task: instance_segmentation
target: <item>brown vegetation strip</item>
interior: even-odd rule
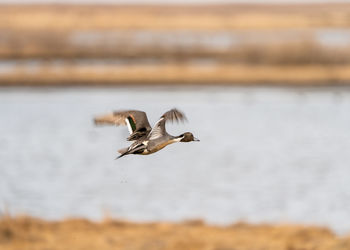
[[[45,60],[59,59],[64,61],[62,65],[50,66],[50,60],[44,65],[30,67],[16,66],[14,71],[5,69],[0,72],[0,86],[27,85],[104,85],[127,84],[170,84],[174,83],[187,84],[260,84],[264,83],[275,84],[346,84],[350,82],[350,53],[348,47],[336,48],[322,46],[308,36],[291,41],[267,44],[243,44],[221,48],[217,46],[204,46],[199,43],[185,46],[163,42],[161,38],[151,35],[169,32],[169,37],[178,32],[197,32],[214,36],[219,32],[260,31],[264,34],[268,30],[273,33],[277,30],[302,30],[308,32],[316,28],[350,28],[350,4],[319,4],[265,5],[251,4],[187,6],[181,5],[171,6],[163,5],[159,6],[57,5],[0,5],[0,58],[4,60],[32,59]],[[104,65],[77,65],[67,60],[92,59],[98,60],[105,59],[119,60],[124,66],[112,65],[108,63]],[[150,36],[148,44],[136,39],[143,31]],[[190,60],[208,60],[210,65],[191,65]],[[137,63],[129,64],[126,60],[133,60]],[[6,65],[6,61],[0,62]]]
[[[350,63],[350,46],[323,46],[311,38],[300,36],[297,41],[284,40],[278,42],[274,41],[257,43],[242,43],[236,46],[219,47],[215,45],[203,46],[199,40],[195,43],[184,46],[165,42],[166,39],[175,39],[171,33],[163,34],[162,39],[156,36],[162,33],[143,32],[119,32],[117,38],[113,37],[113,32],[107,32],[105,37],[97,32],[95,39],[90,40],[88,31],[85,38],[80,38],[79,42],[72,42],[74,37],[79,37],[79,32],[59,32],[55,31],[23,32],[5,31],[0,40],[0,60],[41,59],[60,59],[64,60],[85,59],[110,59],[142,61],[143,60],[169,62],[173,61],[182,62],[193,60],[210,60],[214,62],[256,64],[272,64],[285,65],[318,64],[337,65]],[[197,34],[214,37],[221,34],[214,32],[202,32]],[[150,40],[143,44],[138,36],[146,34]],[[195,33],[182,39],[195,38]],[[255,39],[262,38],[262,34]],[[279,34],[274,34],[275,39]],[[181,38],[177,34],[177,39]]]
[[[162,65],[127,65],[123,66],[109,65],[62,65],[60,69],[49,67],[41,67],[33,72],[30,68],[28,69],[19,67],[15,70],[8,73],[4,73],[0,74],[0,85],[5,86],[27,85],[30,86],[42,86],[97,85],[95,86],[104,85],[143,84],[222,84],[272,84],[283,85],[288,83],[300,85],[309,84],[315,85],[346,84],[350,84],[350,65],[332,66],[317,65],[295,66],[273,66],[265,65],[261,66],[241,65],[219,65],[215,66],[209,65],[197,66],[182,64],[164,64]]]
[[[213,29],[217,30],[238,29],[264,29],[314,27],[349,27],[350,23],[349,15],[350,11],[350,4],[345,4],[277,5],[237,4],[235,5],[173,6],[164,5],[160,6],[108,6],[104,5],[94,6],[60,5],[36,5],[32,6],[14,5],[0,5],[0,29],[33,30],[42,30],[99,29],[181,29]]]
[[[155,250],[159,249],[166,250],[204,250],[261,250],[265,249],[274,250],[350,250],[350,237],[338,237],[326,228],[291,225],[252,225],[240,223],[225,227],[207,225],[200,221],[190,221],[177,224],[169,223],[132,223],[115,220],[107,220],[97,223],[82,219],[70,219],[62,221],[50,222],[27,217],[13,218],[4,217],[0,221],[0,250],[64,250],[68,249],[81,250],[107,250],[112,249]]]

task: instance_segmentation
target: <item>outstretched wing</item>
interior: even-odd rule
[[[159,138],[167,134],[165,127],[165,125],[166,121],[170,121],[172,122],[176,121],[177,122],[181,121],[185,121],[187,120],[184,114],[185,113],[183,113],[176,109],[171,109],[162,115],[153,128],[147,137],[151,140]]]
[[[134,110],[128,110],[126,111],[116,111],[112,113],[100,116],[95,117],[94,121],[96,125],[114,125],[118,126],[123,125],[127,125],[129,130],[130,136],[126,139],[130,141],[135,140],[148,135],[151,129],[146,113],[142,111]]]

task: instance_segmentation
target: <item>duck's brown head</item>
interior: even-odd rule
[[[181,138],[180,142],[187,142],[196,141],[200,141],[199,139],[195,138],[191,132],[185,132],[185,133],[179,136],[179,138]]]

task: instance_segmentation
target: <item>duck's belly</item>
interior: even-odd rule
[[[162,149],[168,145],[174,143],[174,141],[169,141],[164,143],[163,143],[153,147],[149,148],[147,148],[141,153],[142,155],[146,155],[154,153]]]

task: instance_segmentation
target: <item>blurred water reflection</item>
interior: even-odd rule
[[[107,212],[113,216],[136,220],[169,220],[174,221],[190,218],[203,218],[209,222],[226,224],[240,220],[255,222],[287,222],[328,225],[341,234],[350,231],[349,211],[350,207],[349,163],[350,133],[350,90],[336,88],[318,89],[257,88],[130,88],[62,89],[0,89],[0,160],[0,211],[6,207],[13,213],[23,213],[53,219],[71,216],[82,216],[97,220]],[[94,115],[117,109],[133,108],[147,111],[152,124],[165,110],[176,106],[187,114],[190,123],[179,125],[168,125],[170,134],[179,134],[185,131],[192,131],[202,142],[171,145],[153,156],[129,156],[115,161],[116,150],[126,145],[127,128],[94,127],[92,121]]]
[[[151,31],[130,30],[124,31],[117,30],[97,31],[75,31],[68,40],[72,45],[85,46],[96,46],[96,45],[116,47],[118,45],[123,45],[127,44],[140,47],[156,46],[165,47],[172,47],[188,49],[202,48],[229,49],[234,46],[238,46],[250,44],[275,44],[295,42],[312,41],[327,46],[342,46],[349,47],[350,33],[349,29],[341,28],[319,28],[317,29],[299,29],[277,30],[251,30],[229,31],[195,31],[191,30]]]

